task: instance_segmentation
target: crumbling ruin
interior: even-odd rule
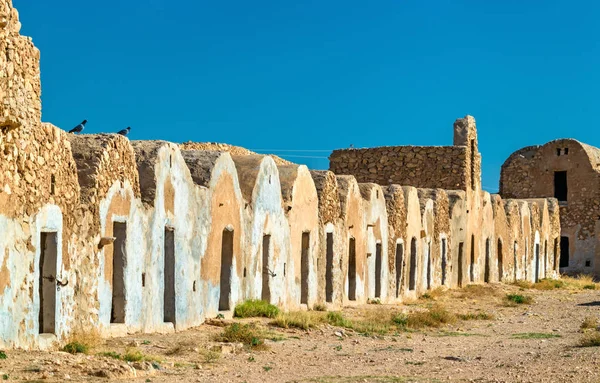
[[[225,145],[188,143],[180,145],[162,141],[130,141],[119,135],[74,135],[41,121],[39,53],[29,39],[19,35],[18,15],[10,0],[0,0],[0,27],[6,56],[0,63],[0,117],[0,346],[42,350],[60,345],[74,332],[97,330],[105,337],[137,332],[172,332],[196,326],[219,314],[231,317],[235,304],[247,299],[264,299],[285,309],[309,309],[320,303],[332,308],[375,300],[390,303],[417,296],[440,286],[451,288],[466,284],[556,277],[560,254],[559,204],[555,199],[506,200],[481,190],[481,174],[475,121],[470,115],[455,122],[453,147],[396,147],[338,150],[331,155],[331,171],[309,171],[306,167]],[[566,222],[579,222],[583,210],[566,214]],[[518,194],[506,184],[505,193],[512,198]],[[553,197],[552,192],[523,197]],[[514,181],[527,186],[526,175]],[[594,228],[583,222],[586,235]],[[569,155],[578,155],[574,144]]]
[[[500,193],[505,198],[555,198],[554,202],[550,202],[549,210],[560,210],[560,243],[555,244],[549,242],[554,249],[560,248],[560,260],[558,266],[561,272],[574,274],[579,273],[592,274],[600,278],[600,149],[588,145],[572,139],[560,139],[538,146],[527,147],[514,152],[504,163],[501,170]],[[549,220],[557,219],[558,215],[550,214]]]

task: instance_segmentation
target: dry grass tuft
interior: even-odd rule
[[[597,318],[593,317],[586,317],[582,323],[580,327],[581,330],[594,329],[599,328],[600,324]]]
[[[479,299],[488,296],[497,296],[498,294],[497,289],[490,285],[471,284],[459,290],[459,298],[475,299]]]
[[[310,311],[306,312],[302,311],[297,312],[281,313],[269,324],[286,329],[295,328],[306,330],[317,327],[321,323],[325,322],[325,314],[322,312]]]
[[[466,321],[471,320],[494,320],[495,316],[492,314],[485,312],[470,312],[472,313],[461,314],[457,314],[457,317],[462,320]]]
[[[450,312],[440,305],[435,305],[427,311],[410,313],[406,318],[406,326],[410,328],[416,329],[428,327],[439,327],[445,324],[451,324],[456,322],[457,318],[454,314]]]
[[[600,331],[595,331],[587,333],[580,339],[579,344],[580,347],[600,347]]]
[[[73,354],[80,353],[88,354],[90,350],[94,348],[102,343],[102,339],[98,331],[94,330],[95,331],[79,332],[74,332],[68,339],[67,343],[62,350]]]

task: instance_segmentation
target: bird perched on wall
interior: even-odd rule
[[[132,128],[128,127],[125,129],[121,130],[116,133],[120,135],[126,136],[128,135],[131,129]]]
[[[69,131],[69,133],[81,133],[84,129],[87,122],[87,120],[83,120],[81,123]]]

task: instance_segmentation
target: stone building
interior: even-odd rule
[[[574,274],[579,273],[592,274],[600,278],[600,149],[593,147],[572,139],[560,139],[542,145],[523,148],[511,154],[502,166],[500,184],[500,194],[505,198],[556,198],[560,212],[560,243],[555,246],[549,237],[551,254],[560,251],[559,268],[561,272]],[[553,204],[551,209],[556,209]]]
[[[41,120],[39,53],[28,38],[20,36],[18,15],[10,0],[0,0],[0,42],[7,52],[0,61],[0,299],[0,348],[48,349],[62,346],[74,333],[97,331],[104,337],[140,332],[173,332],[196,326],[217,315],[231,316],[235,305],[247,299],[263,299],[286,310],[310,309],[318,304],[333,309],[377,299],[384,303],[403,302],[438,287],[451,288],[476,283],[557,277],[557,265],[566,258],[561,258],[560,222],[565,235],[577,235],[569,244],[583,254],[596,244],[588,236],[596,232],[597,186],[583,186],[583,178],[595,176],[593,157],[582,144],[563,143],[560,149],[565,156],[587,158],[589,162],[556,160],[568,174],[568,206],[560,206],[553,194],[528,181],[529,170],[517,173],[521,165],[510,167],[504,192],[513,198],[519,189],[512,182],[531,192],[522,199],[504,199],[481,191],[480,166],[475,120],[469,116],[455,121],[453,147],[393,147],[334,151],[331,157],[331,171],[313,171],[273,156],[262,156],[245,149],[225,144],[134,141],[114,134],[74,135]]]

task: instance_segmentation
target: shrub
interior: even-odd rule
[[[7,359],[7,355],[4,351],[0,351],[0,360],[4,360]]]
[[[110,358],[117,359],[121,359],[121,355],[120,354],[113,351],[108,351],[110,352],[102,352],[97,354],[100,356],[108,357]]]
[[[218,341],[230,343],[242,343],[253,348],[256,348],[264,345],[264,334],[256,328],[256,326],[252,324],[246,324],[234,323],[225,327],[224,331],[215,338]]]
[[[513,305],[516,304],[531,304],[534,300],[529,296],[517,294],[507,294],[506,297],[506,301],[507,299],[508,303]]]
[[[73,354],[81,353],[86,354],[88,354],[90,346],[76,341],[72,341],[67,344],[63,347],[62,351],[67,352]]]
[[[124,361],[131,362],[136,362],[141,361],[144,359],[144,355],[139,349],[133,348],[128,348],[122,358]]]
[[[265,301],[261,300],[248,300],[236,306],[234,312],[234,316],[239,318],[258,317],[274,318],[280,313],[279,309],[275,306]]]

